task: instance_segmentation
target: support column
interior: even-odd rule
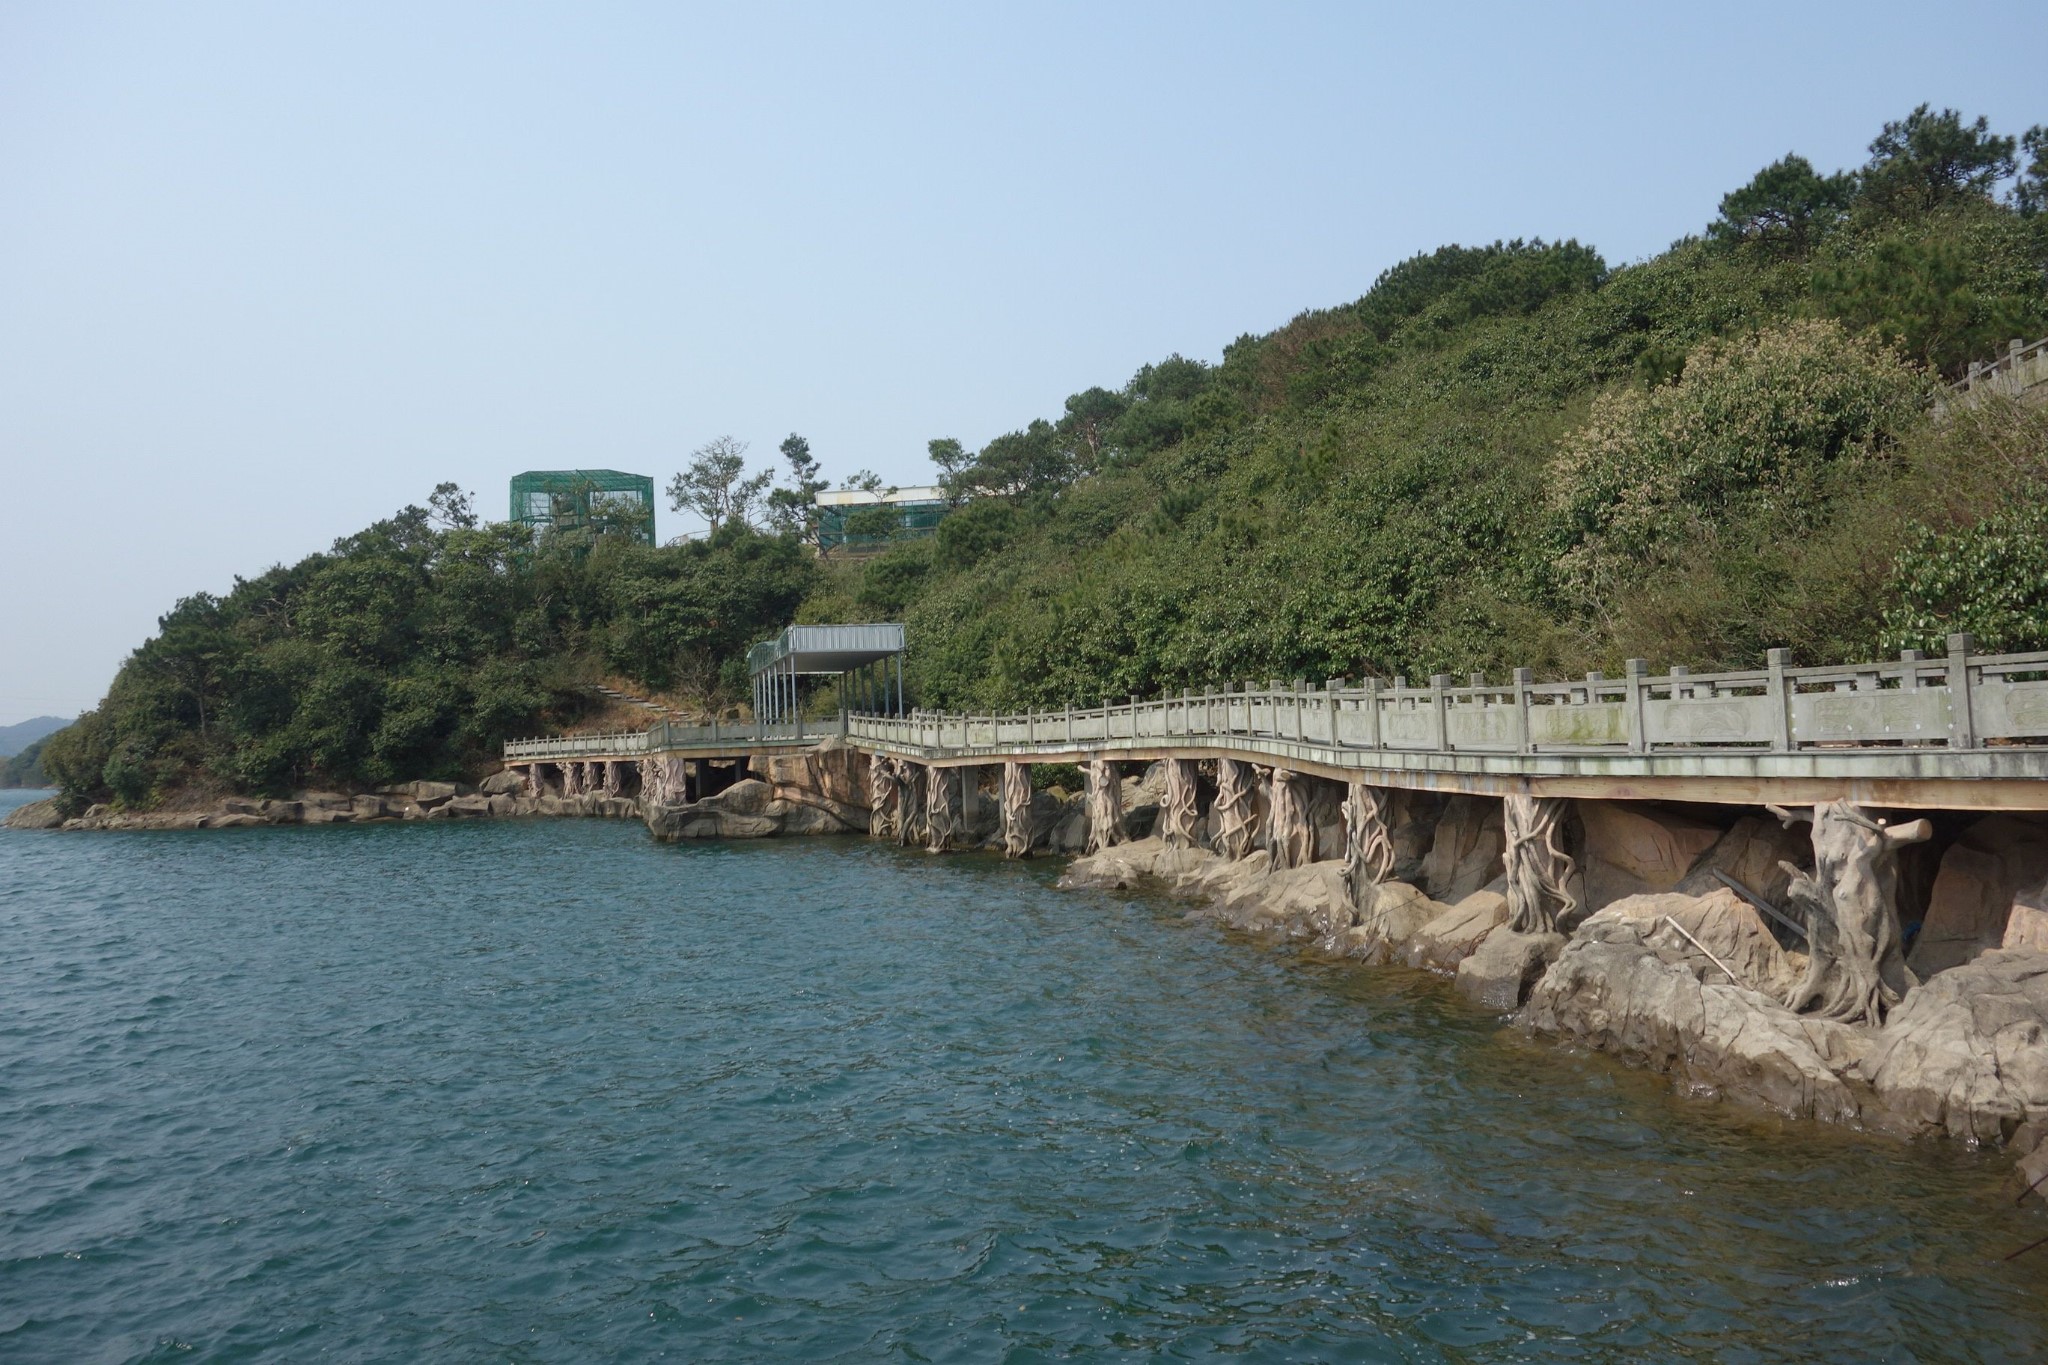
[[[907,847],[924,841],[927,836],[925,800],[928,788],[927,766],[908,760],[898,760],[895,765],[898,816],[896,830],[899,845]]]
[[[1770,807],[1788,827],[1799,820],[1811,819],[1815,872],[1793,876],[1787,898],[1803,912],[1811,949],[1806,974],[1785,1003],[1792,1009],[1849,1024],[1881,1026],[1888,1012],[1919,981],[1905,960],[1896,905],[1898,850],[1931,837],[1932,825],[1923,818],[1890,827],[1848,801],[1821,802],[1808,814]]]
[[[1297,774],[1284,768],[1275,768],[1272,774],[1270,789],[1269,846],[1275,869],[1300,867],[1314,861],[1315,832],[1307,817],[1302,793],[1297,783]]]
[[[872,837],[880,838],[887,837],[894,832],[894,822],[898,815],[897,787],[898,781],[895,771],[895,761],[886,756],[877,754],[870,758],[868,777],[868,789],[870,804],[870,832]]]
[[[1193,760],[1171,759],[1167,761],[1167,779],[1163,817],[1163,838],[1168,847],[1186,849],[1196,846],[1196,828],[1199,820],[1197,763]]]
[[[1346,835],[1345,860],[1345,881],[1353,906],[1363,913],[1376,897],[1376,887],[1390,876],[1395,859],[1388,819],[1388,794],[1365,783],[1354,781],[1349,784],[1343,811]]]
[[[1001,793],[1002,834],[1005,857],[1013,859],[1029,858],[1032,845],[1032,808],[1031,765],[1021,762],[1005,762],[1003,770]]]
[[[926,845],[927,852],[935,854],[950,852],[959,827],[961,771],[933,764],[927,767],[926,819],[928,835]]]
[[[1114,763],[1107,759],[1097,758],[1089,762],[1085,771],[1085,805],[1088,817],[1088,837],[1085,852],[1092,854],[1127,840],[1123,816],[1120,784]]]
[[[1219,791],[1213,809],[1218,826],[1213,841],[1216,850],[1225,858],[1234,861],[1248,856],[1258,842],[1259,826],[1253,765],[1240,760],[1224,758],[1218,760]]]
[[[1510,915],[1509,927],[1517,933],[1552,933],[1579,908],[1570,884],[1576,872],[1575,863],[1562,846],[1562,825],[1569,806],[1563,799],[1510,795],[1504,798],[1505,866]]]

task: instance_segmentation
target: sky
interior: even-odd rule
[[[901,485],[928,481],[925,442],[947,435],[978,445],[1173,352],[1214,361],[1231,339],[1361,295],[1383,269],[1419,251],[1517,237],[1578,238],[1620,265],[1703,228],[1723,194],[1792,149],[1826,169],[1859,165],[1878,127],[1924,101],[1984,116],[2008,134],[2048,120],[2048,6],[1203,4],[822,6],[559,3],[106,4],[7,0],[0,26],[0,489],[0,723],[87,709],[176,599],[309,554],[453,480],[502,517],[510,476],[528,468],[610,467],[668,479],[707,440],[735,435],[765,464],[787,433],[802,432],[833,479],[867,468]],[[693,528],[663,508],[662,537]]]

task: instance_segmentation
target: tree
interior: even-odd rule
[[[1856,328],[1873,331],[1940,373],[1958,375],[1971,359],[1991,352],[2005,339],[2029,329],[2040,315],[2038,289],[2009,293],[1998,289],[1996,277],[1985,275],[1981,255],[1944,236],[1916,233],[1910,226],[1878,238],[1851,257],[1818,270],[1813,278],[1816,296],[1829,312]]]
[[[1756,241],[1779,246],[1795,254],[1803,253],[1816,233],[1824,230],[1843,215],[1855,193],[1855,177],[1844,172],[1821,177],[1804,157],[1792,153],[1759,171],[1749,184],[1726,195],[1720,203],[1720,216],[1708,229],[1710,236],[1723,241]]]
[[[811,454],[808,440],[793,432],[781,444],[779,449],[789,468],[789,486],[774,489],[768,496],[769,512],[777,527],[815,546],[818,542],[819,519],[816,499],[819,492],[829,487],[829,482],[820,476],[820,464]]]
[[[958,439],[948,437],[929,440],[927,448],[929,457],[940,471],[939,483],[950,499],[956,501],[963,495],[958,486],[964,473],[973,462],[973,458]]]
[[[2013,205],[2021,213],[2029,216],[2048,211],[2048,126],[2035,125],[2021,136],[2019,145],[2028,158],[2012,191]]]
[[[1860,176],[1860,198],[1872,211],[1895,217],[1928,210],[1962,198],[1988,199],[1996,182],[2014,173],[2016,143],[2013,137],[1990,135],[1984,116],[1967,125],[1952,108],[1933,114],[1924,102],[1902,121],[1888,122],[1870,146],[1872,157]]]
[[[478,522],[470,495],[453,482],[443,482],[436,486],[429,499],[432,521],[440,529],[476,529]]]
[[[729,521],[751,525],[751,513],[773,480],[772,470],[749,476],[745,475],[746,442],[727,436],[720,436],[693,451],[689,467],[674,476],[667,487],[672,509],[679,513],[690,512],[702,517],[713,532]]]

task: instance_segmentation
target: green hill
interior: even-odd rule
[[[1115,389],[1094,388],[974,453],[937,440],[932,452],[960,505],[935,534],[861,561],[813,559],[797,538],[728,525],[710,540],[655,549],[622,536],[548,536],[477,524],[448,491],[301,563],[180,604],[124,667],[101,707],[48,745],[43,761],[73,797],[145,802],[190,783],[257,789],[459,774],[489,757],[503,738],[572,719],[598,673],[711,701],[745,696],[739,651],[786,620],[907,619],[913,698],[937,706],[1047,705],[1248,678],[1615,669],[1627,655],[1701,667],[1751,665],[1777,644],[1810,661],[1854,659],[1974,629],[1988,648],[2048,647],[2048,413],[1996,403],[1931,414],[1936,386],[2015,338],[2048,333],[2048,141],[2039,127],[2017,139],[1924,107],[1880,133],[1866,167],[1828,176],[1789,156],[1728,195],[1714,224],[1651,260],[1615,268],[1578,242],[1446,247],[1388,269],[1364,297],[1229,344],[1217,365],[1168,356]],[[777,504],[797,526],[815,466]]]

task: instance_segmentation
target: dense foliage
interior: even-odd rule
[[[2012,338],[2048,335],[2048,133],[2009,137],[1924,106],[1881,131],[1863,168],[1825,174],[1790,154],[1726,197],[1707,231],[1646,262],[1615,268],[1579,242],[1511,241],[1423,253],[1384,272],[1362,298],[1227,345],[1218,364],[1173,355],[973,450],[942,438],[929,451],[957,508],[934,535],[864,557],[814,557],[812,500],[825,481],[804,439],[783,442],[789,487],[770,494],[729,437],[700,450],[670,491],[718,529],[707,539],[653,550],[613,536],[532,540],[447,505],[406,511],[295,566],[180,603],[123,669],[101,708],[48,744],[43,762],[72,795],[140,802],[192,781],[256,789],[459,774],[507,737],[570,718],[597,675],[710,701],[744,696],[743,646],[788,620],[908,620],[912,699],[943,706],[1057,705],[1249,678],[1616,669],[1628,655],[1698,667],[1751,666],[1778,644],[1811,663],[1865,657],[1972,629],[1992,648],[2048,648],[2048,413],[1995,404],[1931,413],[1937,387]],[[778,528],[766,536],[746,524],[759,502]]]
[[[711,693],[752,638],[788,619],[810,583],[815,564],[794,541],[730,524],[708,539],[655,549],[624,535],[552,533],[538,540],[515,525],[480,526],[460,508],[440,523],[419,507],[410,507],[318,555],[237,583],[226,596],[197,595],[181,600],[120,670],[103,705],[49,741],[44,766],[73,795],[144,803],[174,788],[198,784],[257,791],[464,775],[495,754],[504,739],[569,719],[589,700],[583,684],[613,674],[687,692]]]
[[[42,752],[52,736],[47,736],[32,743],[18,753],[7,757],[0,757],[0,789],[19,788],[37,788],[49,786],[52,782],[42,765]]]

